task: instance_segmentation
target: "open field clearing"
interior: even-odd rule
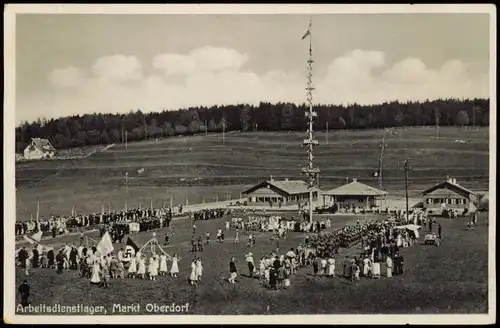
[[[123,209],[126,198],[125,175],[128,171],[128,206],[155,206],[169,205],[172,198],[172,204],[191,204],[238,198],[246,188],[272,176],[276,179],[301,179],[300,171],[307,159],[301,143],[305,133],[235,133],[227,134],[224,145],[220,134],[213,134],[188,137],[176,137],[128,144],[127,149],[124,144],[118,144],[104,152],[83,159],[25,162],[16,164],[17,210],[17,219],[28,219],[36,214],[36,202],[40,200],[40,216],[69,214],[74,205],[77,212],[99,212],[102,208]],[[440,128],[438,140],[434,128],[397,129],[394,134],[387,133],[385,141],[386,147],[383,160],[383,186],[391,195],[404,196],[404,171],[402,165],[404,158],[409,158],[411,166],[409,174],[410,197],[418,196],[419,192],[449,176],[456,178],[461,185],[476,191],[487,190],[489,175],[489,129]],[[377,171],[383,130],[367,130],[363,131],[329,131],[327,145],[325,132],[316,134],[320,144],[315,153],[315,163],[321,170],[320,189],[327,190],[345,183],[346,179],[356,177],[362,182],[378,187],[378,179],[372,175]]]

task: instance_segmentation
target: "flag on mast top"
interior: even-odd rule
[[[311,28],[312,22],[310,18],[309,25],[308,29],[302,38],[302,40],[309,36],[310,36],[311,32]]]

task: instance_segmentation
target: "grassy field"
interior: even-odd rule
[[[181,273],[179,278],[161,277],[156,282],[135,279],[113,280],[110,289],[92,286],[88,279],[79,278],[77,272],[71,271],[59,275],[48,269],[36,269],[27,278],[21,269],[16,269],[16,286],[26,277],[32,289],[31,301],[33,305],[46,304],[83,305],[104,306],[108,314],[112,314],[112,304],[142,304],[139,314],[147,314],[145,307],[147,303],[166,304],[190,304],[189,314],[375,314],[447,314],[486,313],[488,309],[488,224],[487,213],[481,213],[478,227],[473,231],[466,231],[466,218],[453,220],[437,219],[443,229],[443,241],[441,247],[427,246],[421,244],[427,228],[422,229],[420,242],[400,251],[405,260],[405,275],[389,278],[384,277],[386,268],[382,266],[382,278],[378,280],[363,279],[356,285],[352,285],[338,276],[333,279],[313,277],[311,267],[301,269],[291,280],[292,284],[288,290],[270,291],[261,287],[258,280],[240,275],[247,272],[243,255],[250,250],[243,243],[231,244],[235,231],[228,232],[225,244],[208,244],[202,254],[204,269],[203,281],[196,289],[188,284],[189,264],[192,256],[189,251],[190,220],[174,220],[176,232],[172,246],[165,248],[169,254],[177,253],[182,259],[179,264]],[[275,243],[269,239],[269,233],[259,233],[257,243],[251,250],[256,261],[275,248]],[[228,277],[228,264],[231,256],[236,258],[239,273],[238,284],[232,285],[223,279]],[[217,228],[223,226],[224,219],[209,221],[201,221],[197,223],[199,233],[210,231],[214,236]],[[304,239],[303,233],[290,233],[288,240],[281,242],[280,247],[283,251],[296,246]],[[335,229],[355,220],[354,216],[335,216],[333,224]],[[337,260],[337,274],[341,273],[340,258],[345,255],[357,255],[359,249],[343,249]],[[131,237],[140,246],[151,237],[151,233],[141,233]],[[56,243],[77,242],[78,236],[58,239]],[[158,231],[158,237],[163,238],[164,231]],[[21,300],[17,294],[16,305]]]
[[[306,163],[305,153],[301,145],[305,133],[258,133],[232,133],[226,135],[226,142],[222,144],[220,135],[166,138],[159,141],[147,141],[128,144],[128,149],[122,144],[118,144],[104,152],[83,159],[28,162],[16,164],[16,185],[17,219],[28,219],[31,215],[35,216],[37,200],[41,202],[40,215],[70,214],[74,205],[77,212],[100,212],[102,207],[122,210],[126,201],[125,172],[129,173],[128,206],[149,206],[152,199],[154,206],[169,204],[171,197],[174,204],[212,202],[216,200],[235,199],[249,186],[268,178],[272,174],[275,178],[301,179],[300,170]],[[449,175],[456,178],[459,183],[474,190],[487,190],[489,175],[489,129],[441,128],[439,140],[435,139],[435,128],[415,128],[398,131],[396,135],[387,135],[383,168],[384,188],[394,195],[404,195],[404,172],[401,165],[405,157],[410,159],[409,186],[411,196],[415,195]],[[347,177],[356,177],[364,182],[378,187],[378,180],[372,176],[377,169],[383,130],[363,131],[330,131],[327,145],[325,133],[317,133],[320,143],[315,156],[316,163],[321,169],[320,183],[322,189],[327,190],[345,183]],[[468,143],[457,143],[457,138]],[[142,175],[136,172],[144,167]]]

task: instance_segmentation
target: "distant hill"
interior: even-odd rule
[[[26,122],[16,128],[16,152],[22,151],[32,137],[47,138],[58,149],[64,149],[94,145],[103,145],[128,141],[151,140],[161,136],[190,135],[207,132],[256,131],[302,131],[306,129],[305,105],[297,105],[286,103],[271,104],[263,102],[256,106],[243,104],[235,105],[191,108],[173,111],[165,110],[161,112],[145,113],[139,110],[132,111],[127,114],[92,114],[47,120],[40,119],[30,123]],[[355,129],[368,129],[389,127],[438,125],[443,126],[465,126],[470,125],[489,126],[489,99],[458,100],[448,99],[422,102],[395,102],[364,106],[353,104],[346,107],[331,105],[319,105],[314,108],[318,115],[314,128],[318,130]]]

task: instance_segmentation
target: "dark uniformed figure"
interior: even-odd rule
[[[18,252],[18,258],[20,262],[22,268],[25,268],[26,266],[26,260],[28,257],[29,256],[27,251],[25,247],[21,247],[23,248]]]
[[[63,272],[64,266],[64,256],[61,250],[56,257],[56,262],[57,268],[56,272],[59,274],[61,274]]]
[[[191,240],[191,243],[192,247],[191,252],[196,252],[197,250],[197,245],[195,237],[193,236]]]
[[[203,252],[203,241],[201,236],[202,235],[198,236],[197,241],[197,245],[198,251]]]
[[[55,257],[54,250],[52,249],[50,249],[47,253],[48,267],[52,269],[55,267]]]
[[[32,267],[34,268],[38,268],[39,266],[39,253],[36,247],[34,247],[32,251],[33,256],[32,259]]]
[[[439,239],[442,239],[442,228],[440,224],[438,226],[438,231]]]
[[[76,248],[77,247],[72,246],[70,253],[70,260],[69,258],[70,265],[70,269],[72,270],[76,270],[77,268],[77,260],[78,252]]]
[[[22,284],[19,286],[18,291],[21,295],[21,304],[24,308],[25,307],[29,305],[28,297],[29,299],[30,293],[30,287],[28,284],[27,280],[24,280]]]

